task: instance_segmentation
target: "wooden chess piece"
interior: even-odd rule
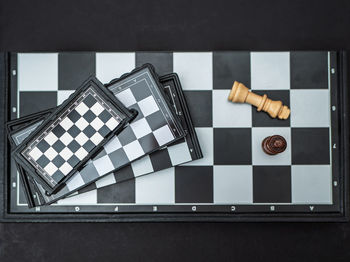
[[[290,110],[287,106],[283,105],[281,101],[274,101],[268,98],[266,94],[261,96],[252,92],[243,84],[235,81],[229,95],[228,99],[233,102],[242,103],[248,103],[253,105],[257,107],[257,111],[264,111],[268,113],[272,118],[276,118],[278,116],[279,119],[288,119],[290,114]]]
[[[281,153],[285,150],[287,146],[287,142],[286,141],[282,136],[278,135],[272,135],[274,136],[269,136],[265,138],[262,142],[262,148],[265,153],[271,155],[275,155],[279,153]]]

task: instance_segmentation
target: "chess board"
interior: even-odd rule
[[[89,78],[77,91],[50,115],[41,126],[36,129],[28,138],[21,143],[12,155],[23,168],[40,182],[50,194],[54,191],[72,176],[82,166],[94,155],[99,151],[102,146],[123,129],[125,124],[132,119],[132,114],[110,93],[106,91],[104,86],[95,78]]]
[[[148,62],[154,64],[159,74],[178,72],[204,157],[198,160],[118,183],[114,183],[100,189],[87,191],[59,201],[55,204],[29,210],[22,201],[18,180],[11,176],[10,211],[16,213],[64,215],[89,219],[95,214],[105,213],[104,219],[108,220],[108,213],[112,213],[115,219],[125,218],[133,220],[138,218],[165,219],[179,218],[186,220],[268,220],[299,219],[315,221],[346,218],[347,165],[343,158],[347,156],[347,114],[343,74],[344,62],[341,52],[138,52],[131,53],[112,53],[46,54],[57,67],[54,72],[46,72],[46,81],[52,81],[53,85],[42,85],[53,89],[16,90],[16,97],[10,96],[11,114],[13,118],[45,109],[64,99],[69,92],[64,81],[58,81],[61,77],[75,82],[84,75],[93,73],[105,83],[138,65]],[[249,106],[230,103],[226,100],[234,79],[241,82],[259,94],[267,94],[269,98],[282,101],[291,108],[291,118],[285,121],[273,119]],[[275,134],[284,136],[288,144],[287,150],[282,154],[274,156],[265,155],[261,149],[261,141],[267,136]],[[12,76],[20,75],[20,68],[16,65],[11,72]],[[89,64],[91,68],[76,70],[82,62]],[[46,98],[39,103],[41,96]]]
[[[84,187],[71,195],[72,196],[78,193],[84,193],[91,190],[96,190],[98,195],[100,190],[109,185],[144,175],[201,158],[202,156],[198,141],[188,110],[187,105],[184,100],[182,89],[176,74],[168,74],[160,78],[160,82],[163,86],[165,94],[179,119],[186,134],[184,138],[173,143],[145,156],[118,170]],[[16,119],[7,123],[9,135],[9,140],[14,148],[22,143],[43,121],[48,115],[55,110],[49,109]],[[55,196],[50,196],[46,194],[46,190],[37,181],[27,174],[21,166],[16,165],[23,187],[27,203],[29,207],[37,207],[54,201]],[[97,158],[107,155],[109,146],[101,151]],[[140,113],[137,118],[142,119]],[[132,109],[135,110],[135,103]]]

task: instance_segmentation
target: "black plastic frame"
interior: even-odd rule
[[[349,162],[349,97],[347,77],[346,52],[337,52],[338,61],[336,73],[338,77],[338,108],[337,112],[339,119],[339,142],[338,140],[340,159],[340,172],[339,191],[341,203],[339,212],[325,213],[277,213],[241,214],[219,213],[162,213],[100,214],[78,213],[66,215],[58,214],[11,214],[8,209],[8,192],[9,182],[6,175],[0,176],[0,202],[1,200],[0,212],[1,220],[11,222],[190,222],[194,221],[199,222],[272,222],[276,221],[281,222],[345,222],[349,220]],[[1,54],[0,59],[0,76],[1,86],[6,88],[0,88],[1,101],[0,120],[3,124],[10,115],[8,104],[9,94],[9,58],[8,54]],[[0,154],[4,157],[0,163],[0,167],[8,174],[7,169],[9,160],[8,155],[4,152],[8,151],[8,146],[5,135],[1,134]]]

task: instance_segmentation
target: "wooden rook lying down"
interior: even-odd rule
[[[290,114],[290,110],[287,106],[283,105],[281,101],[274,101],[268,98],[266,94],[262,96],[256,94],[252,92],[243,84],[235,81],[229,95],[228,99],[233,102],[242,103],[248,103],[253,105],[257,107],[257,111],[263,111],[268,113],[272,118],[276,118],[278,116],[279,119],[288,119]]]

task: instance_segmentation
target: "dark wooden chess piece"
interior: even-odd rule
[[[287,142],[286,141],[282,136],[278,135],[272,135],[274,136],[269,136],[265,138],[262,142],[262,148],[265,153],[271,155],[275,155],[279,153],[281,153],[285,150],[287,146]]]

